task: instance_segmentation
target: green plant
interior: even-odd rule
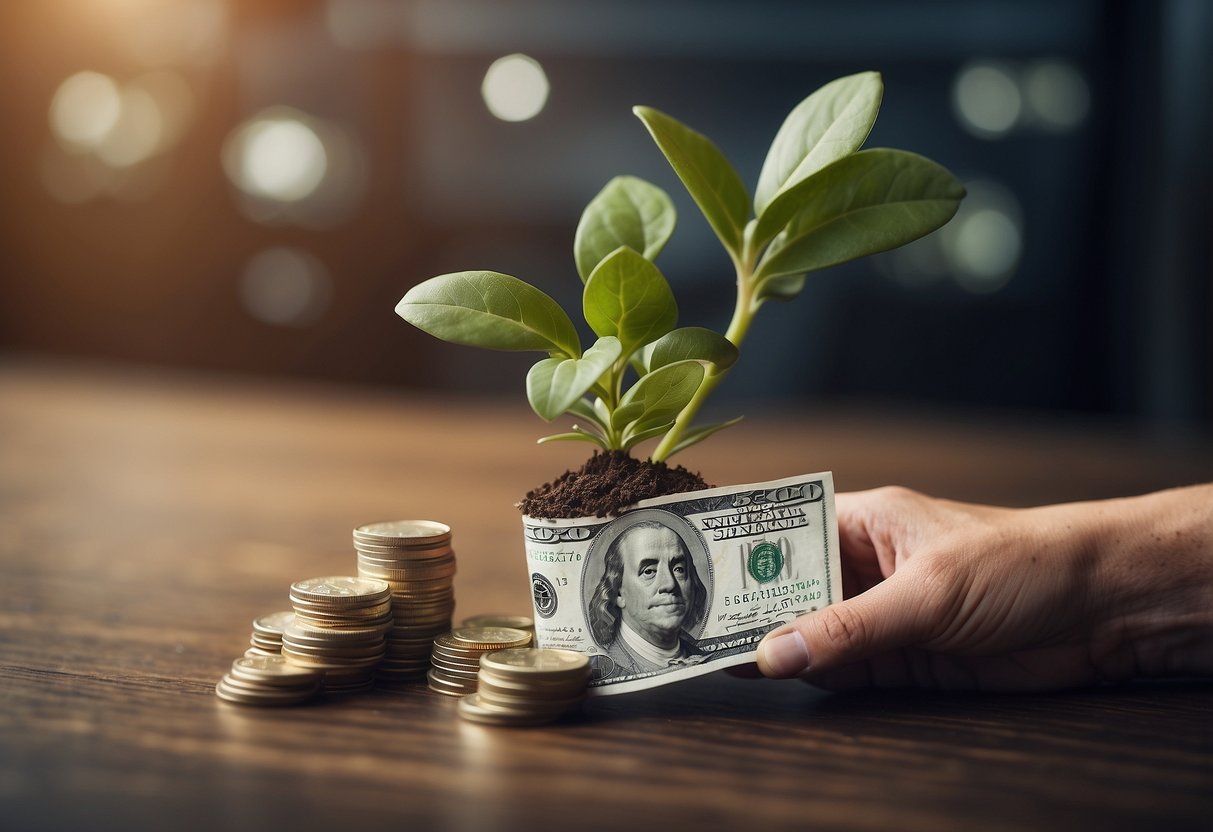
[[[944,225],[954,214],[965,191],[951,172],[922,156],[896,149],[859,149],[872,129],[884,90],[879,73],[866,72],[834,80],[810,95],[788,114],[766,157],[752,202],[739,175],[714,142],[671,117],[646,106],[633,108],[728,252],[736,271],[736,303],[730,324],[723,334],[699,327],[676,328],[677,306],[671,288],[654,261],[674,231],[675,208],[665,191],[636,177],[615,177],[586,207],[575,234],[574,260],[583,284],[583,315],[598,340],[584,352],[572,320],[550,296],[514,277],[486,270],[440,275],[411,288],[395,311],[412,325],[449,342],[505,350],[532,350],[548,353],[526,375],[527,397],[536,413],[549,422],[566,413],[578,420],[569,430],[538,441],[579,440],[626,452],[647,439],[662,437],[650,457],[658,462],[740,420],[692,426],[701,405],[728,373],[757,311],[769,300],[790,300],[800,293],[809,273],[908,243]]]

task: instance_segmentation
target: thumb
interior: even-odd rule
[[[927,638],[927,624],[923,617],[919,597],[908,581],[908,572],[899,572],[855,597],[800,616],[791,622],[770,632],[758,645],[757,662],[762,674],[772,678],[785,678],[808,672],[826,671],[921,642]]]

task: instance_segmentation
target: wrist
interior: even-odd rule
[[[1090,570],[1090,600],[1092,604],[1091,660],[1102,677],[1113,680],[1141,677],[1213,675],[1213,486],[1198,486],[1136,497],[1090,503],[1075,507],[1082,515],[1076,520]]]

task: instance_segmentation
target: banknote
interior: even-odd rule
[[[757,644],[767,632],[799,615],[839,600],[842,592],[832,474],[827,472],[758,483],[716,488],[645,500],[614,518],[541,519],[523,518],[524,534],[535,616],[535,639],[539,647],[567,648],[589,654],[592,668],[590,695],[605,695],[646,689],[754,660]]]

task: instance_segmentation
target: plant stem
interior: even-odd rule
[[[753,272],[756,253],[751,251],[748,233],[745,248],[740,258],[734,259],[737,273],[737,297],[733,315],[725,337],[739,348],[752,322],[757,306],[754,302],[754,287]],[[683,434],[690,426],[703,403],[727,375],[729,370],[712,367],[689,403],[679,414],[670,430],[666,433],[651,456],[652,461],[659,462],[670,456]]]

